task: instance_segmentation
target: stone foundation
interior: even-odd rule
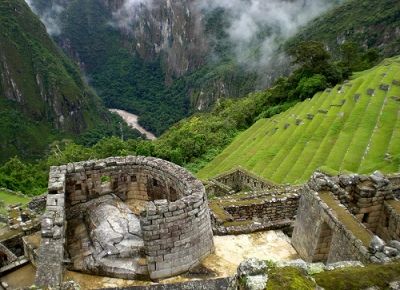
[[[56,286],[61,284],[64,262],[72,269],[110,276],[128,278],[136,278],[141,275],[148,275],[153,279],[164,278],[187,271],[191,267],[198,265],[201,259],[213,251],[212,231],[206,195],[203,185],[184,169],[166,161],[149,157],[128,157],[124,158],[110,158],[103,160],[82,162],[51,168],[49,182],[46,210],[42,220],[42,241],[39,251],[36,284],[40,286]],[[126,223],[118,223],[118,218],[106,230],[108,218],[102,216],[105,208],[112,210],[110,206],[116,209],[115,214],[127,217]],[[101,235],[95,235],[96,231],[110,232],[115,236],[112,245],[100,239]],[[135,214],[140,222],[140,234],[132,231],[130,226]],[[135,249],[128,251],[123,245],[130,245],[136,235]],[[86,225],[95,220],[96,226],[92,229]],[[135,264],[134,268],[129,268],[126,258]],[[98,209],[101,203],[104,209]],[[116,230],[115,223],[120,228]]]

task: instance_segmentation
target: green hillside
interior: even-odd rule
[[[268,119],[261,119],[246,131],[237,136],[235,140],[218,156],[198,173],[199,178],[208,178],[229,170],[237,166],[241,166],[265,178],[277,183],[301,183],[307,180],[314,171],[322,166],[332,171],[346,171],[366,173],[378,170],[385,172],[399,171],[400,162],[400,56],[387,60],[370,70],[355,74],[351,80],[343,84],[315,95],[312,99],[308,99],[285,112]]]
[[[286,44],[287,47],[291,47],[302,41],[308,41],[315,40],[324,42],[333,52],[337,52],[343,42],[354,42],[365,48],[376,48],[384,57],[389,57],[400,54],[400,39],[398,29],[400,22],[400,2],[397,0],[348,0],[328,11],[309,23],[290,40]]]
[[[84,82],[77,66],[63,54],[47,34],[44,26],[23,0],[0,0],[0,149],[0,164],[16,155],[28,160],[36,160],[42,157],[52,142],[57,139],[68,138],[79,138],[82,142],[88,140],[97,140],[113,130],[120,134],[119,119],[111,115],[106,109],[100,99]]]

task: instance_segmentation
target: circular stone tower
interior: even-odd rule
[[[51,168],[50,172],[46,211],[42,219],[42,240],[39,252],[36,282],[37,286],[55,286],[61,283],[63,269],[66,261],[69,269],[100,275],[130,279],[148,276],[152,279],[166,278],[182,273],[199,264],[204,257],[213,252],[213,237],[206,193],[203,184],[183,168],[167,161],[150,157],[131,156],[127,157],[115,157],[102,160],[79,162]]]

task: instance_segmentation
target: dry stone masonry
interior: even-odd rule
[[[62,281],[64,267],[88,273],[128,279],[140,278],[148,276],[152,279],[164,278],[179,274],[199,264],[201,260],[213,251],[213,238],[207,199],[203,184],[182,168],[166,161],[150,157],[130,156],[94,161],[80,162],[51,168],[50,172],[46,211],[42,218],[41,243],[37,260],[36,285],[41,286],[59,286]]]
[[[208,181],[206,188],[208,195],[218,197],[210,201],[210,206],[212,210],[212,220],[214,233],[219,234],[236,234],[252,232],[259,230],[287,228],[293,224],[297,211],[300,195],[297,193],[300,187],[292,186],[281,186],[260,178],[242,168],[237,168]]]
[[[395,198],[398,190],[398,176],[383,176],[379,171],[369,176],[353,174],[331,177],[317,171],[302,189],[298,213],[294,227],[292,243],[302,258],[310,262],[325,262],[329,263],[348,260],[358,260],[365,263],[372,262],[381,263],[400,258],[400,252],[397,248],[400,235],[400,201]]]

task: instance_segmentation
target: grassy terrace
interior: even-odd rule
[[[348,230],[353,233],[355,237],[359,239],[363,242],[364,246],[368,247],[373,236],[371,232],[361,225],[359,221],[352,215],[348,211],[345,207],[341,206],[340,202],[334,198],[332,194],[328,192],[324,192],[319,194],[320,198],[332,209],[334,210],[334,213],[338,219],[346,228]]]
[[[1,191],[0,192],[0,214],[2,215],[6,215],[7,213],[7,207],[8,205],[20,203],[24,205],[25,204],[27,204],[30,200],[30,198],[29,197],[17,195],[9,192]]]
[[[198,172],[198,177],[204,179],[212,177],[239,166],[261,177],[276,183],[285,183],[300,184],[305,182],[315,170],[321,167],[328,168],[335,172],[348,172],[368,173],[378,170],[387,173],[400,171],[400,102],[398,98],[400,94],[400,87],[392,82],[400,80],[400,56],[386,60],[372,69],[355,74],[348,82],[316,94],[312,99],[299,103],[285,112],[268,119],[262,119],[247,130],[236,137],[232,143],[216,158]],[[389,89],[382,89],[380,85],[388,85]]]

